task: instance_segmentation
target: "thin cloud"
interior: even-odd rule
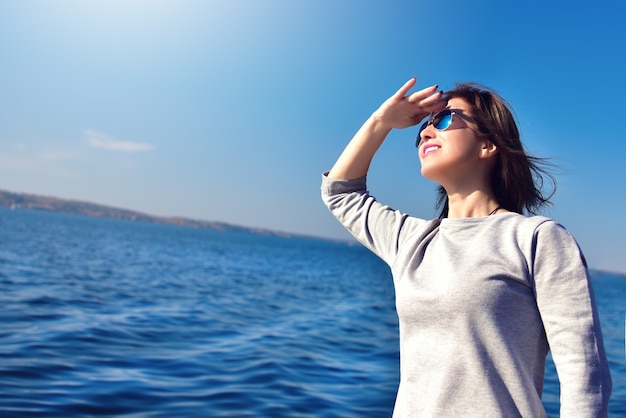
[[[32,172],[36,172],[40,167],[34,162],[25,159],[5,158],[4,156],[0,156],[0,171],[15,172],[23,173]]]
[[[110,136],[103,133],[91,130],[85,130],[84,133],[87,143],[93,147],[102,149],[127,152],[139,152],[152,150],[155,147],[151,144],[129,141],[118,140]]]
[[[44,175],[47,177],[72,177],[75,173],[73,169],[74,162],[81,161],[82,157],[80,153],[71,149],[63,150],[38,151],[32,147],[24,145],[16,146],[10,145],[0,148],[0,172],[10,173],[14,179],[16,177],[14,173],[32,175]]]
[[[42,152],[38,153],[38,158],[44,161],[78,161],[83,159],[81,154],[78,150],[66,149],[64,150],[58,150]]]

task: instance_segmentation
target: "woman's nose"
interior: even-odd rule
[[[432,124],[428,124],[428,126],[421,131],[419,135],[419,137],[420,137],[418,146],[431,139],[435,137],[436,135],[436,130]]]

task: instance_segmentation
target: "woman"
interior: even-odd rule
[[[611,383],[596,307],[585,261],[573,237],[555,221],[539,216],[523,216],[524,211],[534,214],[547,200],[535,182],[541,172],[537,160],[524,153],[509,105],[495,93],[475,85],[461,85],[444,95],[435,85],[410,94],[417,81],[414,77],[372,114],[345,149],[331,170],[323,176],[322,198],[332,213],[357,239],[389,264],[393,275],[400,332],[400,380],[393,417],[546,416],[541,400],[546,356],[551,349],[560,381],[561,416],[606,417]],[[421,127],[417,140],[422,175],[440,185],[441,218],[432,220],[417,219],[378,203],[367,191],[365,177],[373,156],[391,130],[415,125],[432,113]]]

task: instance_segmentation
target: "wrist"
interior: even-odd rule
[[[377,133],[387,135],[394,127],[387,123],[381,114],[377,111],[372,114],[368,120],[367,123],[372,133]]]

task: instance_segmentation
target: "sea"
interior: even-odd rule
[[[0,208],[0,417],[325,417],[391,417],[399,378],[398,327],[391,277],[387,266],[360,245],[303,237],[282,237],[269,234],[188,228],[21,209]],[[593,270],[592,277],[615,389],[610,405],[610,417],[626,417],[626,356],[624,339],[626,312],[626,276]],[[549,417],[558,417],[558,380],[552,362],[548,361],[543,400]]]

